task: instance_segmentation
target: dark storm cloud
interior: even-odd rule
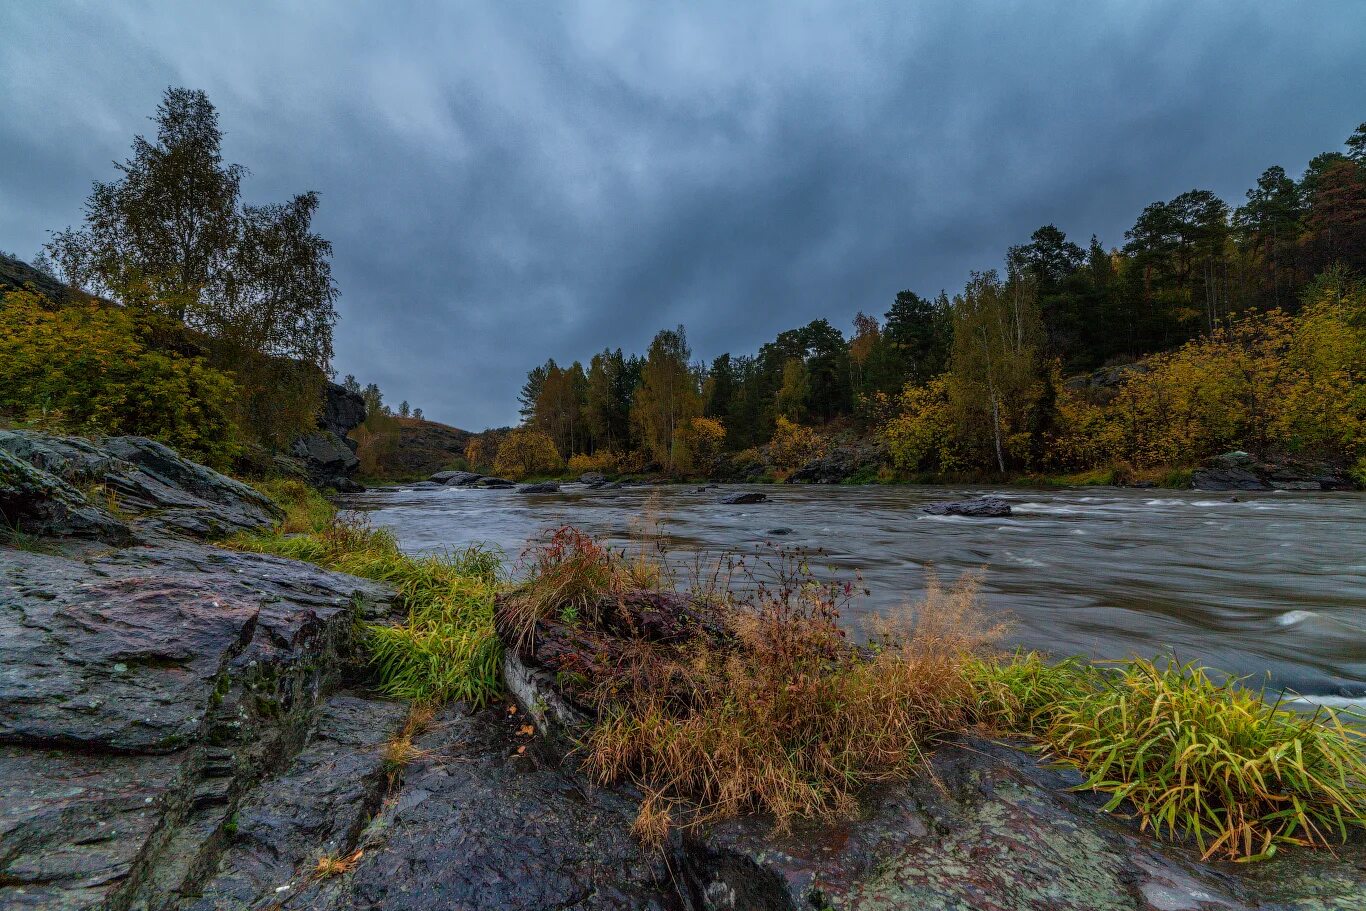
[[[319,227],[334,243],[342,295],[336,366],[448,422],[475,428],[514,420],[516,391],[527,369],[547,357],[584,360],[607,343],[641,351],[657,328],[687,323],[697,356],[752,349],[778,331],[824,315],[844,327],[857,309],[880,314],[903,286],[927,293],[959,286],[970,269],[997,266],[1005,248],[1045,222],[1116,245],[1142,205],[1199,185],[1236,203],[1265,166],[1278,162],[1296,173],[1314,153],[1337,146],[1366,114],[1366,3],[1030,3],[465,5],[437,10],[434,4],[70,4],[15,0],[0,6],[0,247],[31,256],[51,229],[76,221],[91,179],[107,179],[168,83],[204,88],[220,109],[228,157],[252,168],[247,195],[262,201],[312,187],[324,195]]]

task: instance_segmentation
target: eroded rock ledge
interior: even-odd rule
[[[410,708],[369,693],[355,665],[355,620],[388,621],[391,593],[382,586],[286,560],[220,549],[202,539],[219,531],[268,523],[271,511],[247,489],[141,441],[117,449],[38,435],[0,436],[0,504],[23,503],[42,533],[24,549],[0,545],[0,907],[7,909],[289,909],[415,911],[422,909],[722,911],[920,909],[1206,911],[1210,909],[1360,909],[1366,892],[1366,852],[1358,841],[1333,856],[1287,852],[1273,862],[1242,867],[1200,863],[1190,852],[1156,844],[1069,788],[1076,781],[1007,746],[968,737],[937,752],[932,776],[870,797],[862,820],[774,839],[764,819],[742,819],[670,841],[663,852],[644,851],[627,833],[636,811],[635,794],[590,786],[564,748],[587,711],[557,685],[556,667],[572,659],[573,636],[543,633],[536,648],[508,651],[509,701],[480,712],[447,705],[401,758],[390,746]],[[707,628],[674,599],[645,593],[620,609],[641,634],[668,638]],[[88,494],[92,481],[120,491],[113,511]],[[316,873],[321,859],[337,862],[330,876]]]

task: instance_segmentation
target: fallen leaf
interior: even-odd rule
[[[533,725],[525,724],[518,729],[518,735],[523,736],[530,736],[535,734],[535,729]]]

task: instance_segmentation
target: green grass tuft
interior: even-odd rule
[[[477,706],[485,704],[500,692],[501,646],[494,630],[494,598],[499,585],[500,553],[475,547],[442,555],[414,557],[403,554],[389,530],[371,528],[361,520],[339,517],[334,507],[315,491],[295,480],[259,485],[286,510],[286,518],[272,531],[236,536],[230,546],[309,562],[353,575],[390,584],[397,591],[397,602],[408,614],[401,625],[365,624],[365,645],[382,691],[391,696],[427,702],[461,699]]]
[[[1350,829],[1366,827],[1366,756],[1363,752],[1363,731],[1326,707],[1310,715],[1287,710],[1237,679],[1215,680],[1196,665],[1137,660],[1112,668],[1098,668],[1072,659],[1052,666],[1033,653],[1007,661],[980,663],[975,670],[984,718],[999,731],[1037,737],[1055,757],[1078,768],[1087,779],[1083,787],[1110,794],[1107,811],[1131,802],[1145,828],[1161,838],[1193,838],[1204,855],[1246,861],[1270,858],[1282,844],[1327,847],[1346,839]]]

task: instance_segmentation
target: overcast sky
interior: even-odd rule
[[[858,309],[881,315],[902,287],[928,294],[961,286],[969,270],[998,266],[1006,247],[1051,221],[1083,244],[1092,233],[1114,246],[1144,204],[1201,186],[1236,204],[1268,164],[1299,173],[1312,155],[1339,146],[1366,114],[1366,1],[957,2],[485,3],[224,3],[4,0],[0,5],[0,248],[30,259],[52,229],[75,223],[92,180],[109,178],[169,84],[205,89],[221,114],[227,158],[249,167],[248,201],[265,203],[311,188],[323,196],[317,226],[333,243],[340,296],[335,367],[425,409],[427,416],[473,430],[516,421],[516,393],[527,370],[551,355],[564,364],[610,345],[641,351],[657,329],[686,323],[696,357],[752,350],[781,330],[824,316],[844,330]]]

